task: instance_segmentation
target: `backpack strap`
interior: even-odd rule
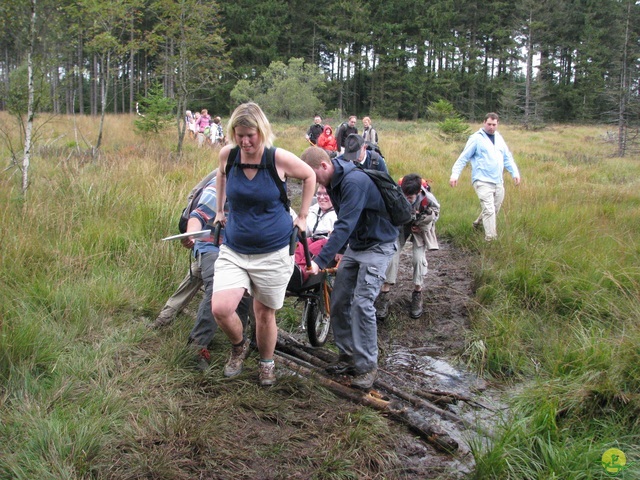
[[[240,150],[240,146],[236,146],[230,150],[229,155],[227,158],[225,169],[225,174],[228,178],[228,176],[235,162],[235,159]]]
[[[379,161],[380,157],[374,150],[370,151],[371,159],[371,164],[373,169],[378,169]]]
[[[280,199],[288,212],[291,204],[283,183],[278,174],[275,164],[275,147],[266,148],[266,164],[264,168],[268,170],[276,185],[280,193]],[[235,160],[241,147],[237,146],[230,150],[225,169],[225,174],[228,176],[231,170],[234,165],[241,165]],[[261,165],[250,166],[258,169],[263,167]]]
[[[291,203],[289,199],[285,188],[283,182],[279,176],[275,164],[275,147],[270,147],[272,148],[267,149],[266,164],[269,171],[280,192],[280,198],[287,211],[289,211]]]

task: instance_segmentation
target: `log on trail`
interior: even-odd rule
[[[456,393],[437,390],[416,390],[414,393],[437,404],[440,403],[453,403],[457,401],[463,401],[471,405],[483,408],[495,412],[495,409],[485,405],[465,395]]]
[[[311,347],[299,341],[289,334],[281,330],[278,329],[277,348],[287,351],[305,352],[306,354],[311,355],[326,363],[331,363],[337,359],[337,354],[320,347]]]
[[[469,427],[463,419],[457,415],[451,412],[442,409],[427,400],[406,392],[395,387],[387,382],[378,379],[375,383],[389,392],[405,400],[418,407],[423,408],[432,412],[459,425]]]
[[[276,352],[275,356],[281,364],[301,375],[317,381],[322,385],[340,396],[349,400],[378,410],[389,415],[393,419],[406,425],[415,433],[438,449],[450,454],[454,453],[458,448],[458,443],[439,427],[430,424],[416,411],[403,405],[399,402],[386,399],[376,391],[367,392],[354,389],[330,379],[319,373],[316,369],[320,368],[289,354],[281,352]]]
[[[356,390],[332,380],[305,366],[295,361],[289,356],[285,356],[280,353],[276,353],[275,356],[281,364],[293,371],[305,377],[316,380],[323,386],[331,390],[335,393],[351,401],[383,411],[391,413],[395,407],[388,401],[363,391]]]

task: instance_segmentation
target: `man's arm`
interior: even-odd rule
[[[503,146],[503,156],[504,166],[506,170],[510,173],[514,180],[516,186],[520,184],[520,175],[519,171],[512,154],[502,136],[499,137]]]
[[[475,153],[476,149],[476,143],[475,134],[470,136],[462,152],[452,167],[452,171],[449,182],[452,187],[457,186],[457,181],[464,168],[469,161]]]
[[[348,243],[349,238],[356,227],[364,209],[366,207],[367,193],[358,183],[346,177],[342,182],[340,188],[342,196],[341,196],[339,213],[328,241],[316,258],[315,263],[322,269],[331,262],[339,251]]]

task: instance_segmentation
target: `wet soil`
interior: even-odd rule
[[[477,430],[487,433],[505,407],[499,402],[500,392],[469,370],[464,363],[464,352],[469,326],[469,315],[473,305],[474,284],[472,256],[442,241],[439,250],[427,252],[429,268],[423,287],[424,314],[418,319],[409,318],[409,306],[412,289],[411,244],[407,243],[402,253],[398,283],[391,289],[389,315],[385,321],[378,323],[379,363],[379,379],[399,390],[437,401],[436,406],[465,421],[464,426],[429,410],[417,409],[425,422],[446,433],[460,445],[455,455],[444,453],[416,435],[405,425],[397,424],[392,427],[395,433],[395,453],[402,461],[402,470],[398,478],[417,479],[461,479],[473,471],[473,460],[469,446],[470,439],[478,439]],[[444,392],[451,394],[448,402],[438,402]],[[305,340],[304,332],[298,338]]]

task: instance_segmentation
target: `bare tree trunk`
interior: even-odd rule
[[[70,75],[66,77],[65,86],[65,114],[72,114],[72,108],[73,92],[75,77]],[[72,57],[70,56],[66,63],[66,72],[73,72],[73,66]]]
[[[79,35],[78,48],[78,70],[77,74],[78,82],[78,93],[79,113],[84,115],[84,97],[83,90],[84,82],[83,71],[84,67],[83,46],[83,38],[82,31]]]
[[[34,115],[34,97],[33,64],[34,46],[36,39],[36,0],[31,0],[31,16],[29,38],[29,50],[27,55],[28,73],[28,95],[27,118],[23,161],[22,164],[22,195],[26,195],[29,183],[28,171],[30,162],[32,134]]]
[[[524,125],[526,129],[530,124],[531,106],[531,90],[533,71],[533,65],[532,26],[532,15],[530,11],[529,20],[529,29],[527,37],[526,69],[525,92],[524,121]]]
[[[3,76],[2,80],[4,85],[5,91],[8,92],[9,90],[9,73],[10,69],[9,56],[9,51],[8,46],[5,45],[4,52],[5,61],[4,59],[5,68],[3,70]],[[4,96],[0,98],[0,109],[6,110],[6,104]]]
[[[126,114],[126,68],[125,68],[121,77],[122,81],[121,86],[121,112]]]
[[[627,139],[626,106],[628,91],[628,79],[627,72],[629,32],[629,21],[631,14],[631,2],[629,1],[626,21],[623,54],[623,59],[621,67],[620,96],[619,104],[618,127],[618,156],[623,157],[626,153]]]
[[[58,66],[52,66],[50,74],[51,80],[51,85],[52,107],[54,115],[59,115],[60,113],[59,85],[59,79]]]
[[[97,88],[97,77],[96,55],[95,52],[92,56],[92,64],[90,76],[90,104],[89,109],[92,116],[96,114],[96,94],[95,92]]]
[[[107,102],[108,87],[109,75],[110,53],[111,52],[107,52],[103,57],[103,61],[101,65],[102,76],[100,84],[101,88],[101,117],[100,121],[98,139],[95,148],[96,152],[100,148],[103,135],[104,119],[105,119]]]
[[[344,114],[344,110],[343,93],[345,85],[344,86],[343,63],[343,54],[342,47],[339,48],[338,67],[338,76],[339,92],[338,105],[338,109],[340,113],[340,117],[339,120],[342,120]]]
[[[135,55],[133,46],[130,51],[129,66],[129,106],[130,114],[133,114],[134,110],[134,84],[135,74],[134,55]],[[133,45],[134,33],[134,16],[132,16],[131,21],[131,31],[130,36],[132,45]]]

